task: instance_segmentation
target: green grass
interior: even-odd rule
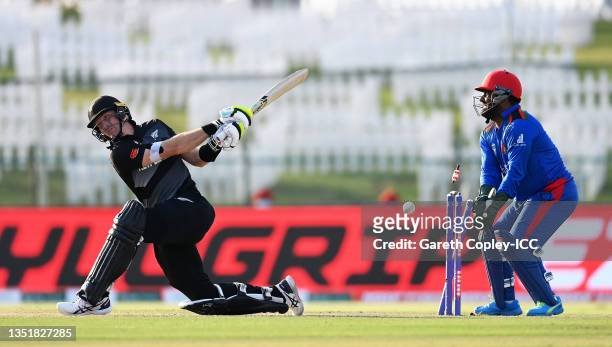
[[[156,118],[161,120],[172,128],[176,133],[182,132],[187,130],[187,113],[185,107],[177,108],[172,107],[166,108],[162,108],[159,104],[156,108],[155,114]]]
[[[156,104],[155,115],[157,118],[162,120],[171,127],[178,133],[187,130],[187,116],[185,107],[176,108],[172,107],[164,108]],[[96,89],[85,89],[65,88],[63,95],[63,103],[64,107],[68,107],[70,105],[74,105],[80,108],[88,107],[95,98],[99,96],[99,91]],[[133,116],[137,117],[140,115],[135,115]],[[83,124],[86,124],[85,119]]]
[[[449,109],[458,112],[460,111],[459,105],[455,102],[452,101],[448,102],[443,101],[442,95],[437,90],[432,96],[422,95],[415,99],[409,98],[402,100],[395,100],[393,93],[393,89],[388,81],[381,85],[378,96],[380,109],[382,114],[390,113],[398,115],[401,114],[413,114],[417,112],[423,112],[428,114],[435,110],[440,110]]]
[[[14,69],[0,66],[0,83],[4,83],[12,80],[16,78],[16,73]]]
[[[4,205],[17,206],[28,206],[35,205],[35,178],[33,170],[22,171],[16,170],[2,172],[0,180],[0,206]],[[49,194],[49,204],[54,205],[66,205],[65,186],[65,174],[63,170],[59,169],[48,172],[47,179]]]
[[[375,201],[379,193],[387,187],[393,186],[402,198],[407,199],[417,196],[417,184],[415,175],[371,174],[364,173],[352,174],[290,174],[286,173],[272,188],[275,194],[275,203],[283,205],[290,204],[328,204],[369,203]],[[576,68],[580,71],[597,71],[602,68],[607,69],[612,77],[612,21],[599,21],[595,24],[593,41],[586,46],[578,49],[576,53]],[[388,84],[382,84],[379,95],[379,108],[385,112],[398,114],[412,113],[419,109],[426,112],[436,109],[450,109],[454,114],[454,134],[459,137],[461,124],[457,105],[442,104],[439,97],[434,97],[432,102],[425,102],[421,100],[394,100],[392,90]],[[33,180],[31,172],[4,172],[0,182],[0,205],[25,205],[33,203]],[[156,116],[168,124],[178,132],[187,130],[187,117],[185,108],[162,108],[157,105]],[[63,105],[75,104],[88,106],[94,98],[98,96],[98,91],[94,89],[83,90],[71,88],[65,88]],[[63,174],[55,171],[50,178],[52,204],[65,204]],[[602,202],[612,202],[612,156],[608,160],[607,182],[595,201]],[[14,72],[9,69],[0,69],[0,81],[3,77],[10,78]],[[464,140],[458,139],[457,144]]]
[[[0,325],[65,325],[77,327],[77,344],[96,346],[137,346],[152,345],[175,346],[197,345],[220,346],[345,346],[355,347],[390,346],[606,346],[612,345],[612,308],[611,304],[577,303],[566,303],[567,313],[561,316],[541,318],[519,317],[438,317],[433,313],[436,303],[427,302],[423,303],[401,303],[379,304],[357,303],[307,303],[305,316],[299,317],[284,315],[220,316],[198,316],[171,306],[157,303],[119,303],[112,314],[106,316],[66,317],[58,315],[52,303],[27,304],[16,306],[4,306],[0,308]],[[6,345],[15,346],[20,344],[7,341]]]
[[[84,107],[88,108],[95,98],[99,96],[99,93],[97,89],[82,89],[68,88],[64,88],[63,99],[63,104],[66,109],[70,105],[74,105],[80,109]],[[86,115],[83,115],[83,124],[86,125]]]
[[[325,175],[300,173],[301,174],[284,174],[272,188],[275,198],[275,204],[283,205],[294,204],[361,204],[375,202],[379,193],[388,187],[393,187],[402,199],[414,199],[417,195],[416,177],[412,174],[329,174]]]
[[[578,49],[576,52],[576,66],[579,71],[598,71],[601,69],[606,69],[610,75],[612,72],[612,21],[599,21],[595,23],[593,41],[587,45]]]

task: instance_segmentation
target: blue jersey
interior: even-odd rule
[[[551,187],[574,180],[572,176],[565,166],[558,150],[538,120],[522,110],[516,105],[504,112],[502,126],[498,128],[493,124],[483,131],[480,138],[480,142],[482,161],[480,183],[496,187],[497,191],[506,193],[509,197],[521,200],[526,200],[541,192],[550,191]]]

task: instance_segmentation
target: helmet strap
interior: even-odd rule
[[[124,136],[123,131],[123,127],[126,122],[128,122],[128,117],[126,117],[124,116],[122,120],[118,115],[118,117],[120,121],[120,126],[118,134],[114,138],[110,140],[111,144],[123,136]]]

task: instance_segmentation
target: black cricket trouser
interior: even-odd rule
[[[190,189],[185,192],[179,193],[175,198],[167,200],[147,210],[147,224],[143,235],[145,243],[153,243],[156,258],[171,286],[179,290],[191,300],[218,297],[218,292],[208,276],[203,269],[202,260],[196,246],[211,226],[215,217],[214,207],[195,189]]]

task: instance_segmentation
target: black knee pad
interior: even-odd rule
[[[94,304],[98,302],[105,296],[110,285],[127,269],[133,258],[140,243],[146,221],[146,216],[144,207],[137,200],[132,200],[125,204],[123,208],[114,219],[114,223],[102,248],[91,270],[82,287],[85,296],[90,303]]]
[[[120,212],[115,217],[113,226],[109,233],[111,235],[127,243],[135,245],[139,244],[146,225],[146,211],[142,204],[136,200],[129,200],[124,206]]]

